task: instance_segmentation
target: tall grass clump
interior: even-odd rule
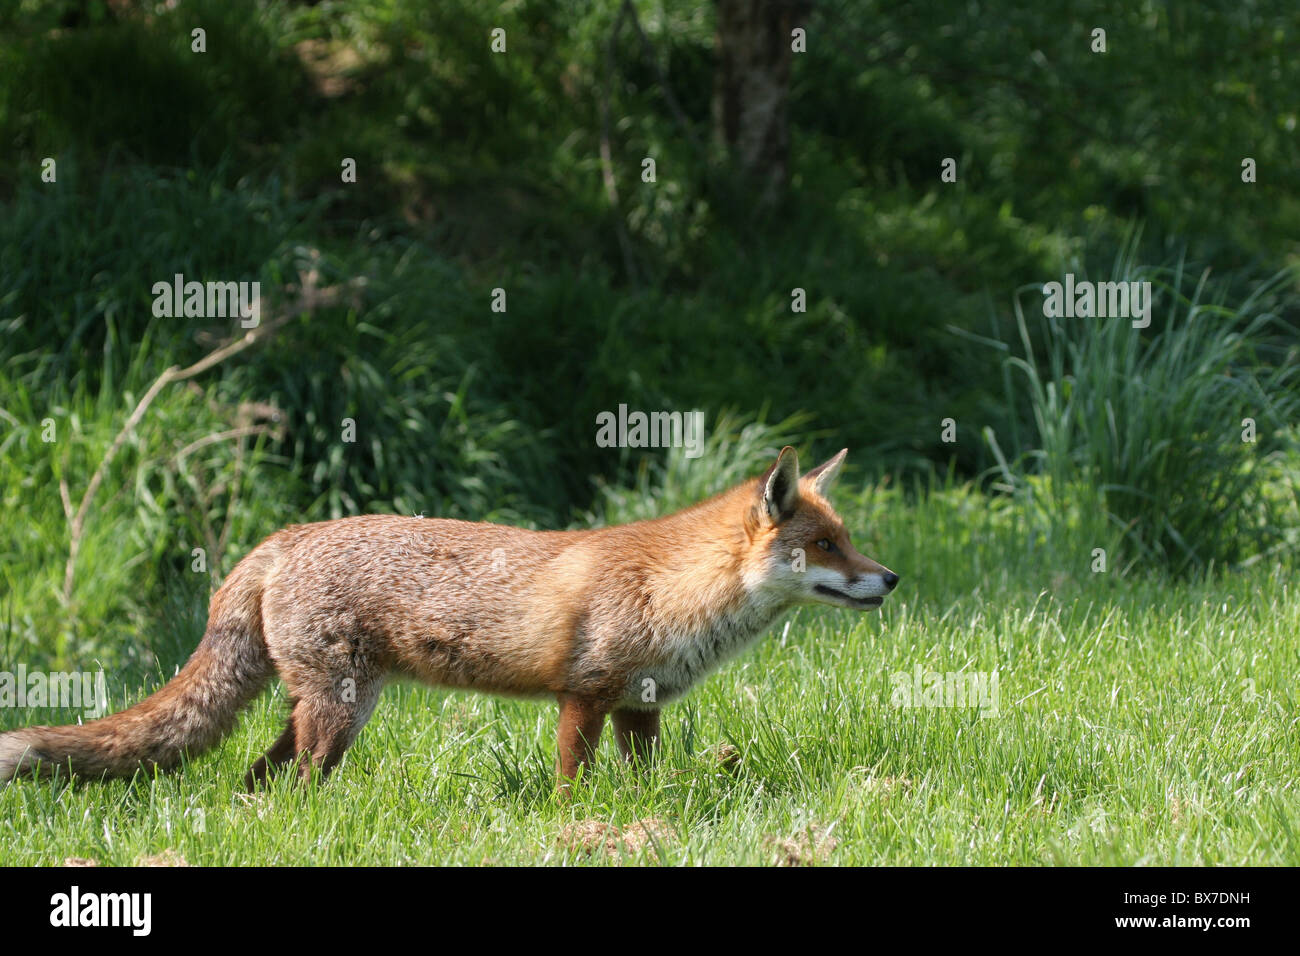
[[[1294,330],[1269,308],[1284,274],[1261,284],[1238,305],[1229,307],[1203,274],[1193,282],[1182,261],[1169,268],[1138,268],[1129,254],[1120,253],[1110,281],[1151,281],[1151,327],[1138,330],[1129,318],[1027,318],[1018,296],[1014,306],[1022,354],[1005,360],[1008,399],[1031,412],[1032,437],[1013,439],[1020,457],[1008,462],[991,430],[985,433],[1000,463],[997,470],[1015,492],[1031,500],[1048,534],[1089,538],[1088,547],[1118,547],[1126,571],[1137,563],[1160,565],[1176,573],[1249,563],[1295,547],[1297,435],[1293,425],[1298,396]]]
[[[730,409],[717,414],[711,427],[706,427],[698,457],[690,458],[685,447],[670,447],[661,454],[641,457],[628,484],[598,481],[594,507],[583,515],[580,526],[618,524],[655,518],[692,505],[762,473],[786,444],[807,447],[802,440],[810,437],[807,427],[810,415],[797,412],[778,422],[767,422],[765,412],[748,421]],[[800,454],[801,469],[806,470],[819,463]]]

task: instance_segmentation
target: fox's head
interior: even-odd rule
[[[769,469],[758,480],[746,525],[757,567],[752,566],[750,583],[784,601],[823,603],[862,611],[878,607],[899,581],[898,575],[854,549],[843,523],[825,496],[845,460],[847,448],[801,477],[795,448],[786,446]]]

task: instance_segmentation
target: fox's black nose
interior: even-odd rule
[[[883,582],[888,589],[892,591],[896,586],[899,580],[899,576],[893,572],[887,571],[882,574]]]

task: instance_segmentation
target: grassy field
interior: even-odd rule
[[[120,865],[179,858],[196,865],[291,864],[1119,864],[1292,864],[1300,861],[1294,686],[1300,650],[1300,606],[1289,573],[1266,567],[1179,583],[1159,575],[1092,573],[1090,550],[1045,542],[1016,508],[995,509],[968,489],[948,487],[906,505],[898,494],[873,491],[839,496],[860,548],[899,570],[904,582],[879,614],[802,609],[665,714],[663,753],[645,777],[620,764],[607,729],[595,774],[566,803],[553,793],[555,705],[391,685],[362,737],[327,783],[301,787],[283,779],[255,797],[240,793],[242,773],[279,731],[284,707],[279,689],[255,702],[234,736],[178,774],[103,784],[20,783],[0,790],[0,839],[8,864],[51,865],[73,857]],[[912,683],[918,671],[997,674],[997,688],[978,706],[900,706],[898,682]],[[204,604],[190,601],[155,640],[168,673],[201,633]],[[68,720],[65,712],[28,712],[29,720]],[[8,710],[4,725],[13,727],[24,712]]]

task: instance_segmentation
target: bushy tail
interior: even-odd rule
[[[244,558],[212,599],[207,630],[197,649],[176,677],[148,698],[123,711],[85,724],[53,727],[41,726],[0,734],[0,783],[34,771],[46,777],[59,768],[86,777],[129,777],[140,769],[176,767],[183,754],[196,754],[216,744],[231,730],[238,712],[263,688],[274,672],[262,634],[261,601],[264,577],[279,549],[271,538]]]

